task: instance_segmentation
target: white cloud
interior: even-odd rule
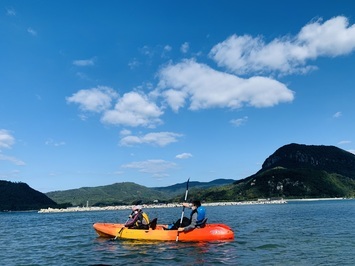
[[[187,159],[192,157],[192,154],[190,153],[183,153],[176,155],[176,158],[179,159]]]
[[[164,47],[164,51],[168,51],[168,52],[172,50],[172,47],[169,45],[165,45]]]
[[[142,64],[135,58],[131,60],[130,61],[128,64],[128,65],[130,69],[134,69]]]
[[[30,27],[27,29],[27,32],[33,36],[37,36],[37,32],[33,29]]]
[[[120,135],[122,136],[126,136],[131,134],[131,131],[126,129],[124,129],[120,131]]]
[[[59,147],[60,146],[66,145],[67,144],[63,141],[61,141],[57,142],[59,141],[55,141],[52,139],[47,139],[49,140],[45,141],[45,144],[51,146]]]
[[[15,142],[15,139],[8,130],[2,129],[0,129],[0,161],[8,161],[16,165],[22,166],[26,164],[22,161],[14,157],[5,155],[1,153],[1,150],[2,148],[11,149]]]
[[[6,10],[6,14],[9,16],[16,16],[16,11],[12,8],[7,8]]]
[[[296,36],[292,37],[286,36],[272,40],[270,43],[265,43],[261,37],[253,37],[249,35],[245,35],[241,36],[233,35],[226,40],[214,46],[209,55],[216,61],[219,66],[225,67],[230,71],[237,74],[262,73],[274,72],[277,71],[283,74],[288,74],[308,71],[316,67],[310,66],[306,66],[306,62],[321,56],[327,56],[332,57],[347,54],[355,50],[355,25],[349,26],[348,19],[342,16],[338,16],[322,23],[322,19],[305,25]]]
[[[334,115],[333,113],[333,118],[338,118],[342,116],[342,114],[339,110],[339,112],[336,112]]]
[[[123,137],[120,142],[121,145],[125,146],[129,146],[139,144],[150,144],[157,145],[161,147],[165,146],[171,143],[177,142],[179,137],[183,136],[182,135],[177,133],[169,132],[157,132],[155,133],[149,133],[145,135],[141,136],[135,136],[131,135]]]
[[[193,60],[185,60],[175,65],[169,65],[161,69],[159,73],[160,80],[159,89],[166,89],[162,93],[170,107],[175,111],[184,106],[188,99],[190,103],[189,109],[193,110],[204,109],[216,107],[233,109],[248,105],[256,107],[270,107],[283,102],[291,102],[294,98],[294,93],[283,84],[270,78],[257,76],[245,79],[229,74],[217,71],[204,64],[197,63]]]
[[[352,142],[348,140],[344,140],[337,143],[340,145],[343,145],[352,143]]]
[[[180,51],[183,53],[187,53],[189,49],[189,44],[190,43],[186,42],[182,44],[180,48]]]
[[[244,118],[233,119],[229,122],[232,124],[233,124],[233,125],[238,127],[246,123],[248,119],[248,117],[246,116],[242,117]]]
[[[73,65],[80,66],[93,66],[94,64],[94,60],[92,59],[86,59],[84,60],[75,60],[73,61]]]
[[[101,119],[102,122],[112,124],[130,126],[135,127],[139,126],[152,127],[162,122],[159,118],[163,113],[157,105],[153,102],[149,100],[147,96],[141,93],[135,92],[130,92],[125,94],[120,98],[116,104],[114,109],[106,111]]]
[[[15,142],[15,139],[8,130],[2,129],[0,129],[0,148],[5,148],[10,149]]]
[[[168,170],[176,167],[176,163],[170,162],[163,160],[158,159],[156,160],[150,160],[135,162],[134,162],[120,166],[124,168],[138,169],[140,173],[141,172],[151,174],[156,177],[160,177],[167,176],[169,175],[165,172]]]
[[[9,156],[4,155],[0,153],[0,161],[8,161],[16,165],[21,166],[25,165],[26,164],[22,161],[16,158]]]
[[[66,99],[68,103],[76,103],[82,111],[89,111],[98,113],[102,112],[101,122],[111,124],[135,127],[139,126],[150,127],[154,127],[162,122],[159,117],[163,114],[163,111],[151,100],[145,94],[133,91],[126,93],[121,97],[118,97],[118,93],[109,87],[99,86],[100,87],[85,90],[81,90]],[[117,102],[114,107],[114,109],[111,109],[112,101],[117,98],[118,98]],[[81,119],[85,120],[86,116]]]
[[[108,87],[102,86],[97,86],[99,87],[86,90],[81,90],[71,96],[66,98],[68,103],[75,103],[79,104],[79,108],[84,111],[101,112],[111,107],[111,103],[113,99],[117,97],[118,95],[114,90]]]

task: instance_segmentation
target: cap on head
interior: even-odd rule
[[[142,208],[142,206],[140,205],[136,205],[132,207],[132,208],[133,211],[137,210],[141,210]]]

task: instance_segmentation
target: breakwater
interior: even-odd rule
[[[94,207],[82,207],[56,208],[52,208],[42,209],[37,212],[39,213],[50,213],[67,212],[71,212],[94,211],[103,211],[122,210],[131,209],[132,205],[125,205],[123,206],[116,206]],[[267,200],[261,199],[263,200],[252,201],[230,202],[219,202],[207,203],[203,203],[204,206],[227,206],[242,205],[265,204],[284,204],[288,202],[282,199],[278,200]],[[160,208],[170,208],[181,207],[181,203],[170,203],[166,204],[142,204],[143,209]]]

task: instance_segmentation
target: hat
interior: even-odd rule
[[[132,208],[133,212],[135,210],[141,210],[142,208],[142,206],[140,205],[135,205],[137,206],[133,206]]]

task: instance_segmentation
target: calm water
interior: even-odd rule
[[[222,222],[231,226],[237,235],[234,241],[207,243],[146,242],[122,240],[115,241],[98,238],[92,227],[93,222],[125,222],[129,211],[116,211],[50,214],[26,213],[0,213],[0,265],[125,265],[129,264],[160,265],[319,265],[355,265],[355,200],[334,201],[291,202],[281,205],[259,205],[241,206],[207,207],[209,222]],[[151,218],[158,217],[161,223],[171,223],[181,216],[181,208],[171,208],[169,209],[146,209]]]

